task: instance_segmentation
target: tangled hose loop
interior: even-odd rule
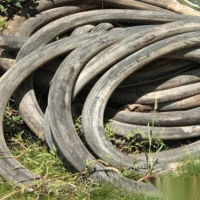
[[[0,135],[0,150],[2,158],[0,162],[0,173],[9,180],[29,185],[31,181],[39,178],[15,160],[9,150],[4,139],[3,128],[3,114],[9,98],[13,95],[24,120],[32,131],[41,139],[46,141],[50,149],[56,147],[58,155],[78,171],[84,171],[86,167],[86,160],[92,161],[98,158],[117,168],[124,167],[132,170],[139,166],[140,173],[148,173],[149,167],[145,155],[140,153],[137,157],[123,153],[110,142],[104,131],[104,114],[110,115],[113,119],[110,123],[118,136],[127,135],[138,127],[145,133],[139,136],[143,139],[148,139],[148,124],[154,123],[152,138],[156,139],[160,136],[160,132],[164,130],[161,139],[168,140],[192,138],[200,135],[199,116],[199,62],[200,26],[199,17],[178,14],[155,5],[146,4],[139,1],[135,4],[128,3],[124,6],[130,9],[119,9],[121,1],[105,1],[105,9],[98,9],[101,5],[97,3],[59,0],[55,2],[55,9],[49,0],[45,7],[39,2],[35,13],[28,6],[23,9],[25,15],[28,11],[32,17],[38,12],[39,14],[26,20],[16,14],[14,22],[10,20],[10,25],[14,24],[12,32],[0,36],[0,47],[6,49],[1,51],[0,70],[6,71],[0,80],[0,110],[1,114]],[[142,190],[149,193],[156,190],[153,185],[137,182],[118,175],[99,162],[91,162],[92,176],[96,180],[109,182],[116,186],[129,190]],[[181,158],[182,154],[199,156],[199,141],[193,144],[187,145],[187,149],[182,147],[150,155],[155,161],[154,172],[165,170],[171,162],[176,162]],[[48,102],[44,112],[39,105],[34,92],[33,83],[41,86],[49,87]],[[73,114],[79,114],[82,108],[82,124],[84,137],[91,150],[85,146],[75,129],[73,121]],[[144,6],[142,10],[132,10],[133,5]],[[155,101],[157,113],[153,112]]]

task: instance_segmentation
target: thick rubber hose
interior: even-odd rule
[[[200,94],[198,94],[191,97],[177,101],[168,102],[164,103],[157,104],[157,107],[156,111],[161,112],[171,111],[186,110],[198,107],[200,106]],[[123,107],[121,110],[124,110],[138,112],[145,112],[153,111],[155,106],[156,105],[150,105],[132,104],[128,104],[124,106]],[[112,112],[110,112],[109,116],[112,117],[119,111],[116,110],[112,110]]]
[[[97,11],[91,11],[78,14],[70,15],[72,16],[62,18],[51,23],[46,26],[35,33],[26,43],[20,51],[18,55],[18,59],[29,53],[40,46],[44,45],[49,42],[55,37],[60,34],[64,33],[65,31],[70,30],[79,26],[90,23],[95,23],[103,21],[124,21],[128,20],[135,21],[152,21],[150,20],[156,21],[160,21],[164,22],[174,20],[188,18],[188,17],[183,16],[175,14],[169,15],[167,20],[163,13],[158,13],[146,11],[139,12],[135,11],[127,10],[123,11],[123,10],[107,10],[99,10]],[[34,100],[34,95],[33,91],[30,95],[26,92],[31,91],[32,85],[26,82],[18,89],[17,93],[20,98],[16,99],[20,104],[20,112],[22,116],[25,120],[27,124],[31,124],[29,126],[35,132],[39,129],[39,134],[40,136],[43,129],[43,126],[40,124],[43,123],[43,114],[38,110],[40,106],[36,105],[36,100]],[[31,101],[31,98],[33,103],[31,109],[26,107],[31,105],[29,103],[25,103]],[[21,100],[25,93],[26,93],[27,100]],[[160,16],[158,19],[158,14]],[[30,116],[30,118],[25,116]],[[34,43],[34,45],[30,44]],[[31,119],[33,120],[28,120]]]
[[[158,11],[162,11],[170,13],[171,11],[149,4],[141,2],[140,2],[133,0],[104,0],[102,3],[102,0],[89,0],[89,2],[94,3],[92,4],[96,3],[100,4],[103,7],[105,5],[111,6],[115,6],[120,8],[129,9],[146,10]]]
[[[191,97],[191,96],[199,94],[199,91],[200,83],[194,83],[192,84],[186,85],[159,91],[152,92],[146,93],[149,91],[140,91],[140,93],[137,93],[137,89],[133,88],[125,88],[121,90],[118,89],[118,90],[113,93],[110,99],[110,101],[123,104],[133,104],[133,103],[149,105],[150,104],[154,104],[156,100],[158,103],[181,100],[185,98]]]
[[[198,107],[200,106],[200,94],[196,94],[198,95],[195,95],[191,97],[178,101],[175,102],[165,103],[158,105],[158,109],[156,110],[163,111],[169,111],[182,110],[189,109],[193,108]]]
[[[0,37],[0,48],[8,48],[13,50],[17,52],[21,48],[25,41],[25,38],[16,37],[12,36],[6,35],[1,34]]]
[[[173,88],[180,86],[186,85],[199,82],[200,80],[200,70],[198,69],[194,70],[192,70],[180,73],[181,74],[174,75],[171,77],[167,78],[157,81],[150,83],[148,83],[148,86],[152,88],[152,91],[158,91]],[[131,86],[135,86],[137,85],[137,90],[140,91],[141,91],[143,87],[147,87],[146,83],[144,86],[144,81],[140,86],[139,84],[138,86],[136,82],[135,84]],[[125,84],[126,80],[121,84],[120,84],[119,88],[122,88],[128,85]],[[138,72],[134,73],[137,74],[137,73]]]
[[[192,62],[190,61],[189,63],[184,60],[172,60],[170,63],[170,61],[167,63],[162,64],[162,62],[160,65],[153,67],[155,66],[148,65],[144,67],[144,70],[141,70],[137,72],[131,76],[126,79],[119,87],[126,87],[130,88],[130,86],[134,86],[154,82],[163,79],[167,77],[173,76],[175,74],[180,74],[181,72],[188,71],[188,70],[199,66],[198,63]],[[148,91],[152,91],[151,89]]]
[[[0,135],[1,139],[0,148],[2,159],[0,159],[0,172],[2,176],[11,181],[20,182],[28,182],[34,179],[39,178],[31,173],[25,168],[20,165],[13,157],[8,148],[5,142],[3,131],[3,116],[4,112],[7,102],[15,90],[20,84],[24,80],[36,69],[50,59],[52,59],[74,48],[74,42],[80,42],[80,38],[76,39],[68,41],[70,40],[65,39],[55,42],[40,49],[36,52],[34,52],[28,56],[21,60],[12,67],[1,77],[0,82],[0,100],[1,98],[0,110],[1,114],[0,115]]]
[[[22,116],[24,120],[31,130],[42,139],[43,139],[44,125],[44,114],[40,108],[38,103],[37,102],[35,95],[32,89],[33,87],[32,82],[30,81],[25,81],[16,91],[14,96],[17,104],[20,109],[20,113]],[[73,46],[72,44],[69,50],[70,51],[77,47],[79,45],[91,39],[96,37],[96,34],[94,33],[93,37],[89,37],[88,39],[88,35],[82,35],[84,36],[66,38],[66,41],[67,39],[69,43],[72,42],[73,42]],[[21,99],[22,97],[26,99],[26,101],[21,101]],[[27,89],[25,90],[21,89],[22,87],[25,88]],[[27,90],[31,92],[27,94]],[[28,105],[28,110],[27,108]]]
[[[36,1],[30,4],[28,4],[24,7],[17,13],[12,18],[9,22],[8,24],[11,29],[4,31],[4,33],[12,35],[14,35],[15,32],[19,27],[26,19],[34,16],[41,12],[45,11],[52,8],[66,5],[75,4],[75,3],[77,4],[81,2],[78,0],[56,0],[52,1],[44,0],[38,0],[40,1]],[[87,6],[90,7],[92,6],[93,9],[99,7],[95,5],[89,5]],[[82,1],[82,5],[83,4],[85,3],[86,7],[87,5],[86,1]]]
[[[28,99],[28,106],[35,105],[36,109],[34,110],[33,111],[33,107],[28,110],[27,110],[26,106],[21,105],[20,113],[22,114],[23,118],[27,124],[35,134],[40,136],[41,137],[42,132],[43,134],[43,116],[42,112],[39,107],[35,98],[35,96],[33,90],[31,90],[29,99],[26,94],[26,96]],[[38,84],[39,83],[42,83],[41,82],[46,85],[48,85],[52,75],[48,76],[44,78],[42,76],[40,79],[40,77],[43,73],[44,72],[40,70],[39,72],[36,72],[36,75],[40,74],[38,75],[36,80]],[[46,65],[42,67],[51,71],[53,70],[54,71],[56,70],[58,65],[60,62],[59,60],[58,64],[56,59],[56,63],[51,63],[47,65]],[[12,61],[10,64],[10,59],[6,61],[9,61],[9,63],[6,63],[1,60],[4,64],[4,68],[6,68],[6,70],[11,67],[14,64],[14,60],[11,60]],[[137,26],[136,28],[132,27],[134,28],[127,29],[127,34],[130,30],[131,31],[130,34],[133,32],[138,30]],[[92,37],[95,37],[93,36],[100,34],[98,33],[94,33],[89,35]],[[35,126],[35,121],[39,121],[38,122]],[[30,113],[27,111],[31,110],[32,112]],[[26,87],[28,87],[28,84],[26,84]],[[36,118],[37,120],[33,119]],[[139,29],[140,30],[141,26]]]
[[[198,124],[200,120],[200,106],[196,108],[185,111],[175,111],[160,113],[142,113],[138,112],[122,111],[118,112],[114,117],[114,120],[130,124],[141,125],[146,125],[149,123],[150,125],[155,124],[153,125],[157,127],[162,126],[162,127],[181,126],[198,125]]]
[[[50,121],[49,112],[49,110],[47,106],[45,113],[44,126],[44,133],[45,139],[47,143],[49,148],[53,151],[55,150],[54,147],[52,135],[52,132],[49,121]],[[95,26],[91,25],[87,25],[76,28],[72,33],[71,36],[82,35],[80,34],[86,33],[90,31],[94,30]],[[107,27],[112,27],[112,24],[106,23],[107,24],[103,23],[96,26],[98,27],[95,32],[102,32],[103,30],[106,31]],[[49,81],[48,83],[52,80],[53,76],[54,75],[48,76],[47,75],[45,71],[42,75],[41,73],[36,74],[37,78],[39,76],[44,76],[48,79],[41,83],[44,85],[45,83],[43,82],[47,82],[49,77]],[[101,29],[98,31],[99,27]]]
[[[76,96],[80,90],[96,76],[106,69],[110,67],[116,63],[121,59],[137,50],[135,46],[134,47],[133,49],[132,45],[133,41],[130,40],[132,39],[127,38],[127,39],[123,41],[120,45],[123,46],[127,46],[127,51],[122,52],[121,49],[115,46],[112,47],[112,46],[105,50],[101,52],[90,61],[88,63],[83,70],[83,71],[78,78],[75,89],[74,94],[74,96]],[[179,30],[179,32],[176,32],[176,30],[174,30],[174,34],[176,34],[180,33],[180,29],[178,27],[182,28],[184,23],[185,22],[180,22],[180,25],[179,23],[175,25]],[[147,32],[151,31],[152,30],[148,30],[146,31],[140,32],[135,39],[141,38],[140,37],[141,35],[146,33]],[[112,52],[113,52],[116,51],[118,56],[119,57],[113,56]],[[108,55],[102,59],[101,58],[103,55]],[[172,23],[172,29],[174,28]],[[160,29],[158,28],[159,30],[157,31],[160,31]]]
[[[44,25],[53,20],[63,16],[66,15],[71,14],[75,12],[81,12],[79,11],[90,9],[96,7],[94,6],[88,6],[85,4],[81,4],[77,5],[54,9],[41,13],[34,18],[32,18],[23,23],[20,29],[16,34],[17,35],[29,37],[33,32],[43,25]],[[31,120],[34,121],[34,117],[30,117],[32,113],[28,114],[27,115],[26,108],[26,107],[21,106],[20,108],[20,112],[24,118],[25,121],[33,131],[34,133],[42,138],[43,128],[42,121],[40,121],[40,117],[39,117],[39,121],[38,119],[40,125],[37,127],[34,126],[34,123],[29,123]],[[29,87],[31,91],[29,97],[25,96],[27,97],[27,101],[29,101],[29,99],[33,99],[32,101],[36,102],[35,94],[34,93],[32,89],[33,89],[32,83],[27,81],[27,87]],[[34,116],[41,116],[43,118],[43,114],[39,106],[37,105],[35,106],[37,111]],[[22,21],[18,20],[20,21],[15,21],[15,25],[19,25]],[[47,5],[46,5],[39,11],[44,10],[44,8],[49,5],[47,1]],[[62,1],[57,1],[58,4],[62,3]],[[23,91],[21,95],[24,95]],[[73,1],[67,1],[70,2],[75,2]],[[29,11],[28,8],[27,11]],[[23,12],[26,13],[26,11]],[[11,63],[6,63],[9,64]],[[31,101],[30,104],[31,106]],[[26,117],[29,116],[28,118]]]
[[[81,69],[87,61],[103,49],[111,45],[115,42],[119,41],[120,37],[123,38],[123,33],[115,35],[110,33],[104,35],[106,36],[101,36],[95,40],[80,47],[79,47],[64,60],[61,66],[57,70],[50,88],[48,104],[49,110],[50,120],[52,132],[56,147],[59,148],[58,150],[62,157],[69,161],[79,171],[85,170],[85,156],[88,156],[83,152],[78,152],[79,157],[74,158],[74,157],[71,151],[75,151],[74,147],[78,145],[75,144],[75,138],[73,140],[73,144],[70,138],[75,137],[74,134],[78,136],[75,130],[73,122],[71,115],[71,101],[72,87]],[[67,112],[69,115],[67,113],[67,117],[64,117]],[[102,44],[102,38],[104,42]],[[78,147],[76,151],[79,151]],[[60,75],[63,74],[63,76]]]
[[[90,24],[89,25],[85,25],[81,27],[79,27],[75,29],[74,30],[71,34],[71,36],[74,36],[86,33],[90,32],[95,26]]]
[[[114,27],[111,23],[101,23],[97,25],[97,26],[93,28],[91,32],[102,32],[110,30]]]
[[[180,3],[176,0],[162,0],[158,1],[154,0],[136,0],[138,1],[151,4],[152,5],[161,7],[167,9],[171,10],[175,12],[184,14],[189,15],[194,15],[198,16],[200,15],[199,12],[192,8],[186,6]]]
[[[150,188],[148,186],[146,186],[145,185],[143,186],[143,184],[137,184],[134,182],[129,181],[129,183],[132,183],[130,185],[135,185],[135,186],[137,188],[137,187],[140,188],[141,186],[145,188],[146,187],[148,189]],[[124,181],[125,179],[122,178],[118,180],[120,182],[121,181],[121,183],[123,183],[123,185],[125,185]],[[38,58],[37,59],[39,59],[39,56],[41,56],[41,54],[40,55],[38,54]],[[126,184],[128,182],[128,180],[126,180]],[[41,62],[37,60],[37,62]],[[7,75],[3,76],[6,77]],[[44,58],[46,55],[44,55]],[[28,74],[26,75],[26,78]],[[48,56],[51,57],[51,56]],[[21,63],[21,64],[23,64]],[[110,181],[110,179],[109,180]],[[41,53],[41,52],[40,52]],[[58,54],[57,54],[58,55]],[[24,60],[23,60],[24,61]],[[30,61],[30,60],[29,60]],[[9,72],[10,73],[10,72]],[[12,73],[12,72],[11,73]],[[15,82],[16,83],[16,82]],[[19,83],[19,82],[18,82]],[[98,173],[98,172],[97,172]],[[109,174],[109,173],[108,173]],[[110,177],[109,178],[110,178]],[[124,186],[123,187],[124,187]],[[129,188],[130,188],[130,187]]]
[[[33,87],[31,82],[26,81],[26,83],[24,83],[24,88],[26,88],[26,90],[20,89],[19,88],[17,92],[16,102],[19,106],[20,113],[25,121],[28,125],[33,131],[34,132],[41,137],[41,135],[43,131],[43,124],[42,126],[43,120],[43,114],[39,106],[36,102],[37,102],[33,91],[32,89]],[[34,19],[34,20],[31,19],[26,22],[25,26],[23,26],[24,30],[25,28],[25,33],[29,34],[33,32],[36,28],[35,22],[37,22],[40,18],[40,16],[35,18]],[[71,7],[67,9],[65,9],[63,10],[65,14],[69,14],[71,12],[79,11],[80,8],[78,7]],[[28,109],[27,111],[26,106],[20,98],[19,99],[20,93],[22,97],[23,96],[26,94],[27,95],[23,98],[26,98],[25,102],[26,101],[30,107],[29,110],[33,111],[29,113],[28,114]],[[38,122],[39,126],[35,126],[34,121],[35,123],[34,117],[30,117],[31,116],[35,116],[37,119],[38,117]],[[47,18],[43,21],[43,23],[47,23],[50,20],[47,14]],[[21,50],[18,55],[17,60],[20,59],[21,52],[24,50]],[[55,12],[56,15],[58,13],[55,10],[51,12],[51,14]],[[30,93],[29,95],[27,94],[26,93],[27,90],[31,92]],[[45,15],[47,13],[42,13],[41,16]],[[22,28],[20,33],[23,33],[23,29]],[[26,30],[28,29],[25,27],[29,27],[28,32]],[[36,47],[34,43],[34,47],[36,50]],[[24,54],[26,55],[29,53],[27,52]],[[35,107],[31,106],[30,105],[35,105]],[[33,103],[31,104],[31,98]],[[26,26],[27,24],[30,26]],[[40,22],[39,27],[41,24]],[[72,10],[72,11],[70,10],[71,8]],[[31,26],[31,30],[30,28]]]
[[[7,71],[1,79],[0,82],[1,103],[0,107],[1,115],[0,114],[1,119],[0,119],[3,123],[3,112],[5,108],[7,102],[14,91],[18,87],[20,83],[24,80],[35,70],[40,66],[49,60],[54,58],[61,54],[65,53],[71,49],[74,45],[74,41],[68,39],[64,39],[59,41],[52,43],[32,53],[26,57],[17,62],[11,69]],[[119,186],[119,183],[121,184],[122,188],[129,190],[145,190],[146,192],[150,192],[155,189],[153,186],[147,184],[139,183],[135,182],[137,181],[132,181],[122,177],[119,177],[119,181],[118,183],[114,183],[115,178],[111,178],[110,172],[106,173],[103,165],[99,163],[91,164],[91,167],[95,167],[96,170],[93,175],[95,175],[101,179],[108,180],[114,184]],[[86,160],[82,160],[85,158],[91,160],[95,159],[89,152],[83,144],[78,135],[75,132],[75,140],[68,141],[70,145],[78,143],[80,145],[72,146],[80,153],[76,154],[75,151],[70,156],[72,157],[73,165],[76,168],[77,158],[80,157],[79,161],[83,165],[77,165],[80,167],[79,170],[85,170],[86,164]],[[95,45],[100,46],[100,50],[101,49],[106,47],[103,47],[112,44],[115,40],[119,40],[120,34],[117,34],[119,38],[117,39],[113,37],[114,33],[109,34],[100,37],[98,42],[95,42]],[[1,133],[1,137],[3,138],[2,122],[0,127]],[[5,152],[5,148],[4,145],[2,149],[1,147],[1,152]],[[123,31],[121,31],[121,38],[124,36]],[[5,169],[10,170],[10,165]],[[5,162],[9,160],[9,158],[5,158]],[[13,80],[10,80],[9,77],[13,77]],[[20,171],[16,168],[16,172]],[[99,176],[103,173],[104,176]],[[106,43],[102,43],[103,40]],[[69,79],[73,78],[69,76]],[[104,172],[99,173],[103,170]],[[2,167],[5,165],[0,165]],[[136,188],[131,188],[134,186]],[[108,37],[110,34],[110,38]]]
[[[174,54],[169,54],[164,56],[165,58],[178,59],[190,59],[198,62],[199,60],[199,55],[200,51],[199,47],[192,47],[194,48],[189,48],[182,50],[184,51],[179,51],[172,53]]]
[[[200,135],[199,133],[200,131],[200,127],[199,125],[193,126],[173,127],[153,127],[144,126],[129,124],[113,120],[112,120],[108,123],[112,129],[115,133],[116,135],[121,136],[128,136],[128,135],[134,138],[135,137],[136,138],[148,140],[149,138],[149,132],[148,134],[149,129],[149,127],[152,132],[152,139],[155,140],[159,139],[164,140],[175,140],[192,138],[197,137]]]
[[[82,122],[84,134],[86,140],[90,147],[97,156],[103,159],[110,164],[114,166],[121,166],[122,160],[130,159],[127,155],[123,154],[113,146],[104,133],[103,120],[104,109],[107,102],[110,96],[116,87],[131,73],[135,71],[140,68],[146,64],[167,53],[172,52],[179,49],[180,50],[184,48],[198,45],[199,31],[194,33],[190,33],[184,34],[160,41],[145,48],[128,57],[120,62],[108,71],[98,82],[93,88],[88,97],[84,106],[82,118]],[[140,39],[145,43],[145,36]],[[141,41],[137,40],[136,43],[141,44]],[[111,157],[105,158],[107,154]],[[155,36],[156,33],[151,33]],[[106,83],[109,79],[109,84]],[[187,45],[185,42],[187,39]],[[97,98],[92,98],[95,96]],[[90,134],[91,134],[92,132],[92,138]],[[161,35],[164,37],[164,34]]]
[[[101,50],[110,45],[115,41],[113,34],[108,33],[89,43],[78,48],[71,53],[63,62],[57,71],[55,75],[52,83],[50,88],[48,104],[49,110],[49,116],[51,125],[53,141],[57,148],[58,154],[66,161],[64,162],[70,163],[79,171],[85,170],[86,165],[85,161],[88,160],[90,161],[94,159],[83,144],[76,132],[71,114],[71,97],[74,83],[81,69],[89,59]],[[94,167],[102,169],[101,165],[97,162]],[[65,71],[65,74],[62,72]]]
[[[29,45],[35,40],[35,49],[39,47],[44,45],[49,42],[55,37],[67,31],[77,27],[83,25],[90,23],[98,23],[103,21],[105,22],[122,21],[120,22],[129,20],[129,22],[138,23],[136,22],[145,23],[150,23],[148,22],[157,23],[164,23],[181,20],[188,19],[198,20],[198,18],[196,17],[187,16],[175,14],[164,14],[161,12],[144,11],[130,10],[124,10],[111,9],[107,10],[97,10],[84,12],[75,14],[56,20],[53,22],[42,28],[33,35],[29,40],[23,47],[23,51],[22,48],[19,55],[18,54],[18,59],[24,55],[26,55],[32,51]]]
[[[88,6],[85,4],[76,4],[78,5],[74,5],[56,8],[45,11],[40,13],[34,17],[30,18],[23,23],[22,23],[18,29],[15,33],[15,36],[25,37],[28,38],[36,31],[40,28],[53,21],[65,16],[75,13],[91,9],[95,8],[95,6]]]

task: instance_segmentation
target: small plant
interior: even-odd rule
[[[82,116],[81,115],[78,117],[74,117],[74,122],[75,128],[78,133],[78,134],[82,135],[82,127],[81,120]]]
[[[5,1],[2,0],[2,2],[0,6],[0,15],[4,15],[6,11],[7,8],[11,7],[14,8],[12,7],[22,8],[22,3],[26,0],[3,0]]]
[[[152,135],[154,127],[155,114],[153,117],[152,123],[152,127],[150,127],[149,123],[147,124],[148,130],[149,146],[148,154],[144,154],[146,155],[148,170],[144,178],[152,174],[153,169],[155,165],[157,162],[157,160],[153,160],[151,156],[151,152],[152,146],[156,147],[156,153],[159,153],[165,144],[160,140],[161,133],[158,139],[154,145],[153,144]],[[157,109],[157,99],[155,99],[154,112],[155,113]]]
[[[112,125],[106,124],[104,129],[107,136],[109,140],[114,141],[116,140],[115,135],[115,133],[112,127],[110,126]]]
[[[184,177],[188,177],[188,175],[191,177],[200,177],[200,159],[198,159],[194,156],[191,156],[183,155],[181,159],[180,160],[179,166],[178,169],[178,174],[177,172],[176,176]]]
[[[7,27],[8,22],[7,21],[7,17],[0,17],[0,33],[1,33],[5,30],[9,29],[8,25]],[[0,5],[0,11],[2,6],[3,5]]]

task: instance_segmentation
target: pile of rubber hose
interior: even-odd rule
[[[80,172],[85,170],[87,161],[100,159],[104,162],[92,162],[89,166],[92,170],[91,177],[95,180],[108,182],[113,185],[131,191],[143,191],[147,193],[158,192],[151,183],[137,182],[121,176],[103,164],[105,162],[116,168],[125,167],[130,170],[138,169],[138,173],[146,174],[149,168],[145,154],[133,155],[125,154],[115,147],[107,137],[104,130],[104,115],[108,116],[113,119],[109,123],[117,135],[124,136],[138,129],[142,130],[143,134],[135,132],[135,136],[139,134],[141,139],[147,139],[149,127],[152,127],[152,139],[173,140],[200,137],[199,110],[200,66],[199,62],[200,30],[200,23],[199,12],[172,0],[163,1],[147,0],[134,1],[110,0],[98,1],[56,0],[52,1],[42,0],[27,5],[12,17],[9,21],[9,29],[0,36],[0,70],[3,74],[0,79],[0,174],[8,180],[21,184],[30,185],[33,180],[40,178],[21,165],[10,152],[5,141],[3,130],[3,121],[4,111],[8,101],[13,96],[23,119],[31,130],[53,150],[55,146],[61,159]],[[153,172],[167,170],[171,162],[177,162],[184,155],[200,156],[200,149],[199,140],[186,146],[150,154],[155,161]],[[74,126],[73,116],[82,114],[82,124],[84,139],[88,145],[85,146]],[[38,101],[35,91],[37,87],[43,87],[49,92],[44,106]]]

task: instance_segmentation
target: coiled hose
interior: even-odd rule
[[[103,124],[104,109],[110,96],[112,101],[122,104],[142,104],[152,111],[156,96],[159,111],[166,111],[162,113],[138,113],[127,111],[117,111],[113,109],[114,120],[110,123],[115,128],[117,135],[126,135],[139,124],[141,129],[146,132],[146,124],[151,122],[154,116],[155,123],[153,139],[157,138],[160,130],[164,127],[166,131],[161,139],[173,139],[199,137],[198,113],[199,63],[198,53],[200,24],[199,17],[176,14],[176,8],[169,12],[166,2],[155,3],[155,1],[105,1],[102,6],[102,1],[78,1],[56,0],[53,5],[51,1],[39,1],[25,7],[22,11],[22,15],[15,15],[13,20],[9,24],[13,27],[9,34],[14,36],[4,35],[0,36],[0,42],[1,48],[8,48],[1,53],[0,66],[1,70],[9,70],[0,78],[0,106],[1,116],[0,149],[2,158],[0,162],[0,173],[9,180],[29,185],[31,181],[39,178],[18,163],[9,152],[3,133],[3,115],[7,102],[13,93],[23,118],[34,133],[44,140],[43,131],[51,149],[55,145],[62,160],[70,164],[78,171],[83,171],[86,167],[86,160],[94,160],[95,158],[85,146],[76,132],[73,122],[71,110],[72,102],[87,85],[92,89],[84,105],[82,118],[84,137],[96,157],[101,159],[116,167],[124,166],[129,169],[140,165],[142,174],[147,172],[148,164],[144,154],[139,155],[139,159],[124,154],[112,145],[105,135]],[[129,190],[144,190],[147,194],[157,190],[152,185],[141,183],[116,175],[100,163],[90,164],[93,171],[92,177],[101,180],[105,180],[116,186]],[[151,155],[157,162],[153,170],[163,170],[168,167],[168,163],[177,161],[183,153],[199,156],[198,141],[192,145],[187,145],[187,152],[183,147]],[[48,104],[45,115],[41,109],[34,94],[33,79],[28,77],[37,69],[43,66],[42,70],[36,72],[35,77],[38,84],[50,85]],[[161,57],[171,59],[163,62],[163,69],[157,70],[162,64],[149,64],[149,74],[147,69],[133,73],[146,65]],[[53,42],[58,37],[64,34],[66,38]],[[148,83],[149,87],[138,93]],[[103,10],[92,10],[103,6]],[[182,111],[175,111],[179,109],[186,109]],[[139,80],[133,77],[140,76]],[[124,9],[112,9],[116,7]],[[142,10],[130,10],[134,8]],[[25,21],[27,14],[29,19]],[[114,91],[118,85],[118,90]],[[146,134],[143,138],[148,138]]]

